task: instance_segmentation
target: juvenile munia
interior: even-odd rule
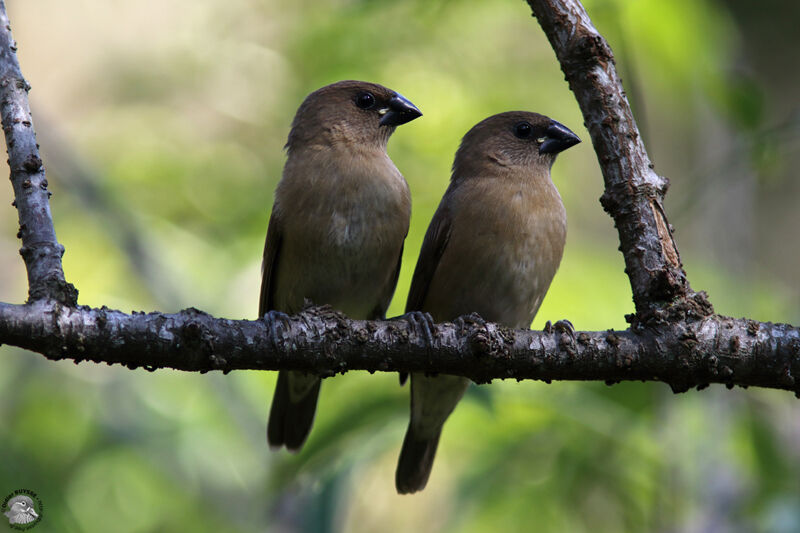
[[[541,304],[561,260],[566,237],[566,213],[559,194],[550,177],[550,169],[558,153],[580,142],[577,136],[564,126],[542,115],[528,112],[507,112],[489,117],[476,125],[465,135],[456,154],[450,184],[428,228],[412,280],[406,311],[428,312],[435,322],[449,321],[475,311],[485,320],[515,328],[528,328]],[[400,455],[396,473],[396,487],[399,493],[412,493],[423,489],[428,481],[443,425],[463,395],[469,382],[466,378],[447,375],[430,376],[415,372],[411,377],[411,417]]]
[[[408,185],[387,154],[387,142],[396,127],[422,115],[410,101],[382,85],[358,81],[342,81],[322,88],[310,94],[297,110],[286,145],[288,156],[276,193],[265,244],[259,316],[273,310],[293,314],[301,310],[306,299],[318,305],[327,304],[355,319],[383,319],[396,285],[404,241],[409,226],[410,200]],[[309,434],[314,418],[321,381],[318,376],[294,371],[280,371],[266,430],[270,447],[299,450]]]

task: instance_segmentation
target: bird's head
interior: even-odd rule
[[[455,175],[463,175],[469,173],[469,169],[476,170],[484,168],[488,165],[512,168],[517,167],[538,167],[549,170],[555,160],[557,154],[580,142],[579,138],[566,127],[558,122],[540,114],[522,111],[512,111],[498,114],[489,117],[477,124],[465,135],[456,154],[453,170]]]
[[[344,144],[385,146],[389,137],[396,127],[411,121],[421,116],[420,110],[400,94],[379,84],[352,80],[338,82],[321,88],[308,95],[297,111],[286,146],[290,152],[298,146]]]
[[[33,501],[30,497],[23,495],[19,495],[10,499],[7,503],[9,511],[4,514],[11,519],[12,518],[22,515],[28,515],[33,518],[39,517],[38,516],[34,509]]]

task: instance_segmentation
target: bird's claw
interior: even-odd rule
[[[425,340],[427,347],[432,347],[434,340],[433,330],[435,326],[435,322],[429,313],[420,311],[411,311],[397,318],[405,320],[417,331],[421,333]],[[399,372],[399,382],[401,386],[404,385],[408,377],[408,372]]]
[[[432,317],[429,313],[420,311],[411,311],[400,317],[407,321],[415,330],[420,332],[424,338],[428,347],[432,346],[434,342],[434,335],[433,330],[435,326],[435,323]]]
[[[575,330],[573,324],[568,320],[564,319],[557,321],[554,325],[548,320],[543,330],[547,333],[551,334],[555,332],[568,334],[570,337],[575,338]]]
[[[469,324],[477,325],[485,328],[488,322],[482,318],[478,313],[474,312],[460,317],[455,321],[462,326]]]
[[[270,310],[264,314],[262,318],[266,323],[269,329],[272,342],[274,348],[278,350],[279,339],[282,339],[282,333],[277,326],[280,324],[284,331],[290,329],[289,316],[285,313],[275,310]]]

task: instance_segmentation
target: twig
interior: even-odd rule
[[[89,214],[93,216],[127,260],[133,272],[142,283],[155,303],[162,308],[177,309],[186,299],[176,282],[176,275],[162,257],[154,252],[154,248],[138,225],[135,218],[128,207],[114,200],[103,185],[106,180],[92,165],[78,156],[67,141],[58,134],[55,125],[39,116],[38,123],[39,127],[38,136],[41,139],[51,178],[60,184],[62,190],[75,197]]]

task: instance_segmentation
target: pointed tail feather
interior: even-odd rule
[[[297,451],[302,447],[310,432],[314,419],[321,381],[319,378],[301,398],[293,400],[290,394],[289,372],[281,371],[279,373],[268,422],[267,431],[267,439],[271,448],[277,449],[285,445],[289,451]]]
[[[421,437],[417,435],[411,425],[409,425],[402,447],[396,472],[396,488],[399,494],[413,493],[424,489],[430,475],[438,444],[441,433],[441,428],[431,437]]]

